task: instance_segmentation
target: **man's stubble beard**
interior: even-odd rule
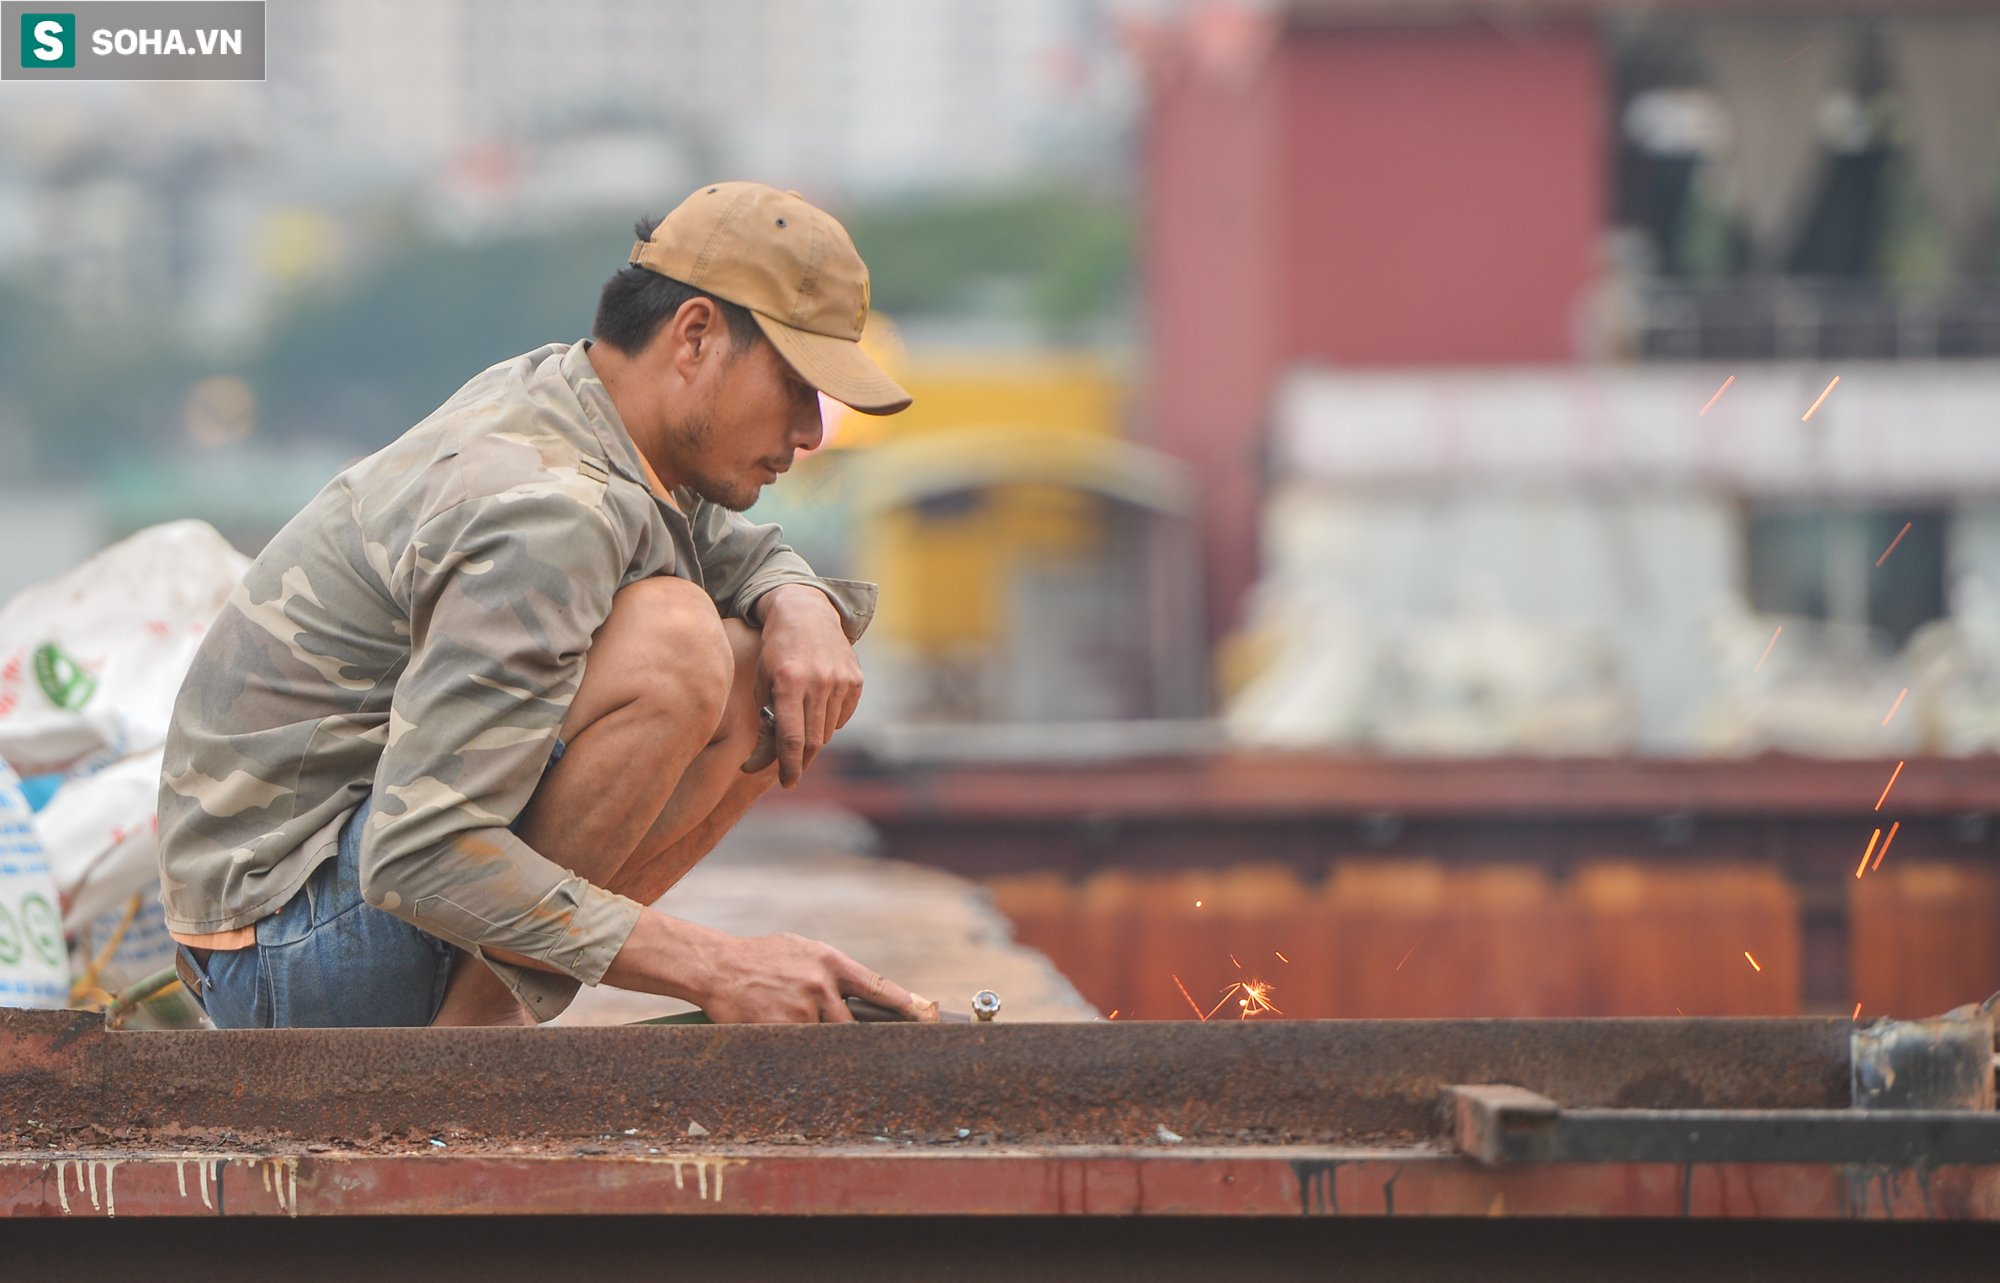
[[[754,505],[761,493],[762,485],[684,471],[687,486],[703,499],[735,512],[742,512]],[[686,457],[695,457],[713,432],[714,422],[712,413],[704,412],[688,417],[675,433],[686,450]]]

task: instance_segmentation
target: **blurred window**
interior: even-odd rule
[[[1730,125],[1726,112],[1712,94],[1698,88],[1651,89],[1632,96],[1623,113],[1618,188],[1620,223],[1645,228],[1652,238],[1653,270],[1677,276],[1690,274],[1684,225],[1689,216],[1696,170],[1703,160],[1726,151],[1730,140]]]
[[[1892,160],[1888,104],[1881,97],[1867,103],[1844,91],[1828,98],[1820,111],[1820,136],[1829,153],[1821,186],[1793,244],[1788,265],[1791,272],[1809,276],[1866,277],[1878,272],[1887,222],[1887,181]]]
[[[1797,615],[1835,623],[1866,624],[1902,644],[1920,624],[1945,616],[1945,512],[1934,508],[1888,508],[1772,507],[1752,510],[1747,524],[1749,593],[1753,608],[1760,613]],[[1874,565],[1907,524],[1909,528],[1881,566]]]

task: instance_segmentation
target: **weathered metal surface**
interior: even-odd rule
[[[0,1217],[273,1217],[467,1215],[487,1216],[689,1214],[812,1215],[1386,1217],[1622,1217],[1921,1220],[2000,1220],[2000,1167],[1953,1166],[1930,1170],[1812,1164],[1562,1163],[1488,1169],[1459,1156],[1420,1151],[1323,1148],[1090,1148],[946,1153],[734,1147],[680,1155],[574,1156],[305,1154],[258,1156],[187,1153],[0,1154]]]
[[[1913,1021],[1880,1021],[1852,1033],[1852,1101],[1857,1107],[1880,1110],[1931,1109],[1990,1110],[1995,1108],[1994,1033],[1991,1019],[1979,1008],[1963,1008],[1943,1016]]]
[[[64,1144],[86,1129],[141,1145],[197,1127],[254,1136],[358,1140],[401,1133],[520,1137],[632,1134],[685,1143],[686,1124],[697,1120],[717,1142],[891,1138],[940,1143],[965,1133],[999,1143],[1146,1143],[1164,1126],[1192,1141],[1340,1144],[1418,1141],[1439,1134],[1439,1093],[1455,1082],[1513,1082],[1573,1108],[1840,1108],[1848,1105],[1848,1021],[1835,1018],[1361,1021],[681,1027],[305,1030],[107,1034],[95,1014],[0,1010],[0,1146]]]

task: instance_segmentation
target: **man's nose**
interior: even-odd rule
[[[824,424],[819,396],[815,395],[795,407],[787,438],[787,443],[798,449],[813,450],[818,448],[824,436]]]

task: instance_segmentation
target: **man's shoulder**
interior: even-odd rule
[[[570,344],[549,344],[488,368],[463,386],[447,402],[393,444],[356,467],[349,481],[365,510],[384,500],[397,511],[437,514],[466,502],[560,495],[593,510],[605,505],[611,472],[601,444],[563,368]]]

